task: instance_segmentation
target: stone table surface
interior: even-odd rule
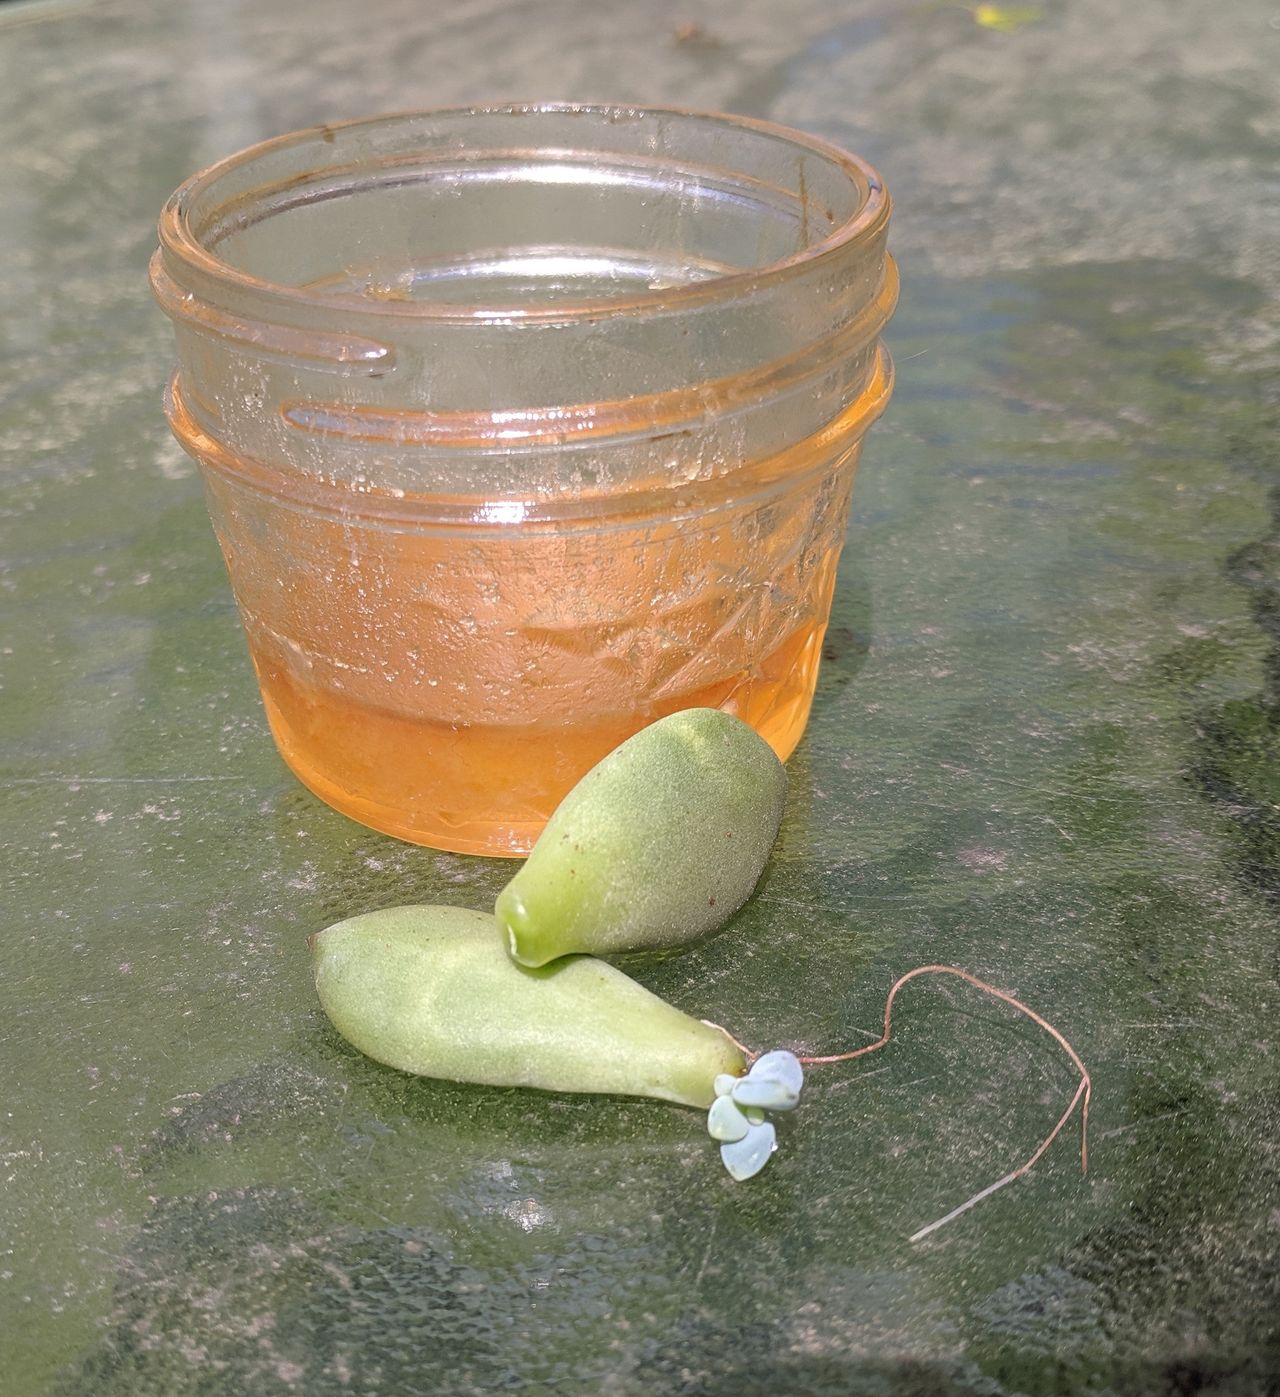
[[[0,988],[0,1361],[5,1393],[1011,1394],[1274,1391],[1280,1366],[1280,946],[1280,569],[1276,411],[1280,302],[1280,13],[1272,0],[1045,0],[1039,16],[900,0],[417,0],[31,2],[0,5],[0,408],[5,890]],[[794,760],[784,831],[761,891],[724,935],[636,974],[675,1002],[759,1042],[833,1050],[869,1039],[894,976],[925,960],[953,962],[1023,995],[1074,1040],[1095,1077],[1091,1172],[1082,1179],[1070,1132],[1022,1180],[914,1246],[909,1234],[1024,1158],[1070,1098],[1071,1066],[1035,1026],[961,986],[923,980],[904,993],[899,1035],[878,1057],[817,1075],[766,1173],[744,1187],[727,1179],[695,1114],[653,1103],[547,1096],[411,1080],[359,1058],[327,1027],[310,987],[304,936],[340,916],[400,901],[489,902],[510,866],[417,850],[357,827],[300,789],[271,747],[197,477],[159,415],[172,341],[144,282],[157,210],[173,185],[208,161],[273,133],[381,110],[541,96],[677,103],[771,117],[846,143],[881,167],[893,192],[904,298],[890,334],[898,393],[865,453],[812,725]]]

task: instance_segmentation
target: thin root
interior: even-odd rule
[[[1081,1170],[1087,1175],[1088,1161],[1087,1134],[1091,1087],[1090,1075],[1075,1049],[1056,1028],[1012,995],[959,968],[942,965],[926,965],[912,970],[899,978],[891,988],[886,1002],[883,1036],[877,1041],[846,1053],[827,1056],[801,1057],[800,1062],[806,1066],[825,1065],[849,1061],[884,1047],[890,1040],[892,1007],[899,990],[909,981],[921,975],[934,973],[952,975],[1009,1004],[1050,1034],[1064,1050],[1080,1073],[1081,1080],[1068,1106],[1056,1124],[1027,1161],[996,1182],[984,1188],[944,1216],[916,1231],[909,1239],[913,1243],[940,1228],[1001,1188],[1026,1174],[1042,1156],[1070,1118],[1078,1104],[1083,1099],[1081,1115]]]
[[[720,1032],[736,1047],[741,1051],[748,1066],[760,1056],[760,1052],[743,1043],[721,1025],[703,1018],[702,1023]]]

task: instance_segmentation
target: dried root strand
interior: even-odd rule
[[[890,1041],[892,1009],[899,990],[911,980],[926,974],[944,974],[958,977],[982,991],[1012,1006],[1043,1029],[1061,1046],[1080,1073],[1080,1081],[1070,1103],[1056,1124],[1027,1161],[1002,1178],[984,1188],[942,1217],[916,1231],[909,1240],[914,1243],[945,1225],[1000,1189],[1028,1173],[1064,1127],[1081,1101],[1081,1170],[1087,1174],[1088,1162],[1087,1134],[1091,1087],[1090,1075],[1079,1055],[1060,1031],[1014,996],[957,967],[932,964],[915,968],[902,976],[894,983],[886,999],[883,1036],[877,1041],[846,1053],[799,1058],[805,1066],[827,1065],[849,1061],[884,1047]]]

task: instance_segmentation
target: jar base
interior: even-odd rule
[[[576,723],[550,722],[525,726],[437,723],[376,710],[336,694],[303,687],[264,657],[254,655],[270,729],[283,759],[302,783],[325,803],[374,830],[417,844],[447,852],[515,858],[527,855],[556,806],[586,772],[625,739],[665,714],[692,707],[719,707],[750,723],[784,761],[796,747],[808,721],[826,624],[811,623],[796,631],[764,661],[717,684],[632,712]]]

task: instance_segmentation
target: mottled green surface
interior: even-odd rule
[[[148,1397],[201,1393],[980,1394],[1265,1392],[1280,1363],[1280,1067],[1271,1038],[1280,1002],[1280,518],[1276,490],[1278,20],[1272,3],[1064,0],[1012,35],[983,30],[963,8],[880,0],[459,0],[453,6],[187,2],[0,6],[0,423],[7,895],[0,1000],[0,1365],[5,1393]],[[900,1039],[877,1057],[814,1077],[765,1174],[733,1185],[695,1113],[651,1103],[546,1096],[410,1080],[355,1056],[326,1025],[309,986],[305,934],[342,916],[401,901],[491,903],[510,867],[413,850],[357,828],[301,791],[272,752],[194,472],[165,437],[158,397],[172,352],[143,275],[161,199],[190,170],[259,136],[371,110],[526,94],[665,100],[772,115],[848,142],[881,165],[894,191],[905,297],[892,331],[899,390],[865,457],[812,729],[790,766],[792,798],[767,882],[729,931],[677,959],[627,966],[664,997],[759,1044],[838,1048],[874,1034],[890,980],[926,958],[962,963],[1051,1011],[1095,1072],[1094,1168],[1083,1182],[1065,1137],[1027,1178],[913,1248],[906,1236],[1018,1161],[1053,1121],[1073,1083],[1060,1052],[1034,1028],[959,986],[920,982],[903,993]]]

